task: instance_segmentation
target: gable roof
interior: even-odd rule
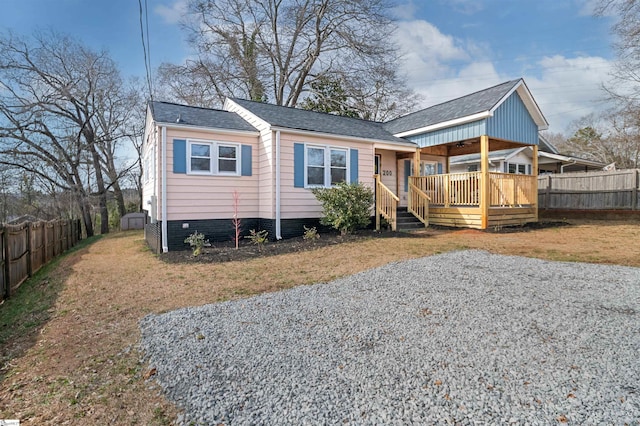
[[[279,106],[271,104],[246,100],[232,97],[231,101],[268,123],[273,127],[277,127],[359,138],[405,144],[405,145],[414,143],[397,137],[386,130],[382,123],[318,112],[289,107]]]
[[[208,127],[210,128],[257,132],[256,129],[237,114],[232,112],[222,110],[189,106],[166,102],[156,101],[150,101],[149,106],[153,119],[157,122],[185,126]]]
[[[480,91],[403,116],[385,123],[385,128],[395,135],[401,137],[416,134],[478,120],[492,116],[494,112],[513,92],[517,91],[530,114],[540,128],[547,128],[548,124],[528,89],[523,79],[509,81]]]

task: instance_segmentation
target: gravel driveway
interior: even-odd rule
[[[143,350],[168,398],[185,410],[179,421],[197,424],[476,424],[640,424],[640,268],[554,262],[468,250],[394,263],[328,283],[301,287],[242,300],[184,309],[146,317],[141,322]]]

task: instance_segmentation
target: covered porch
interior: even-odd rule
[[[375,174],[376,192],[375,208],[376,228],[380,229],[382,217],[388,222],[393,231],[397,229],[398,208],[405,203],[408,211],[421,221],[425,227],[430,224],[447,226],[483,229],[520,225],[538,220],[537,198],[537,145],[531,145],[534,151],[532,168],[532,174],[518,174],[489,171],[489,152],[530,145],[521,143],[491,138],[487,134],[480,137],[419,148],[413,154],[397,153],[398,165],[401,160],[410,161],[411,167],[403,171],[401,167],[397,168],[398,181],[396,193],[383,183],[380,174]],[[449,173],[449,157],[479,152],[481,157],[480,170],[462,173]],[[421,166],[424,156],[442,158],[444,165],[442,172],[425,176],[424,170]],[[404,185],[406,202],[398,196]],[[400,181],[401,176],[405,181],[403,186]]]

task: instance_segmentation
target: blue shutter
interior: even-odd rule
[[[408,193],[408,179],[411,173],[411,160],[405,160],[404,163],[404,191]]]
[[[358,181],[358,150],[356,149],[351,149],[350,152],[350,183],[357,183]]]
[[[437,174],[442,174],[443,172],[443,168],[442,163],[437,163]]]
[[[173,173],[186,173],[187,169],[186,148],[186,140],[174,139],[173,142]]]
[[[252,176],[252,145],[241,145],[241,176]]]
[[[304,144],[300,143],[294,143],[294,187],[300,188],[304,188],[304,152],[305,148]]]

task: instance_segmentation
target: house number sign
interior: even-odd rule
[[[390,170],[383,170],[382,173],[383,176],[392,176],[392,171]]]

